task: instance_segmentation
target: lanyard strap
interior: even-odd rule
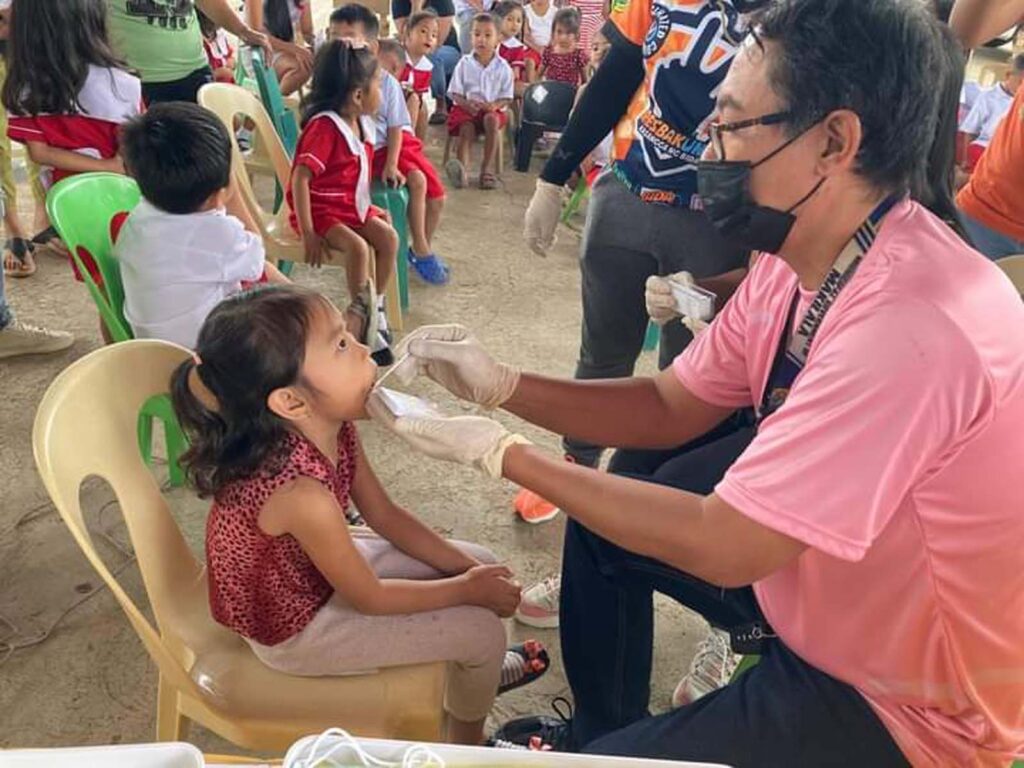
[[[794,295],[787,316],[787,320],[772,367],[759,411],[759,422],[782,406],[794,381],[806,363],[811,345],[827,313],[852,277],[876,238],[882,220],[898,200],[898,196],[890,196],[881,202],[860,226],[838,256],[802,319],[793,327],[798,304],[798,290]]]

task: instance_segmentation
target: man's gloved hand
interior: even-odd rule
[[[647,311],[652,321],[661,326],[672,320],[680,317],[671,287],[672,281],[688,286],[694,285],[694,281],[690,272],[682,271],[666,277],[654,275],[648,277],[645,288],[645,302]]]
[[[538,178],[535,192],[525,213],[524,238],[531,249],[543,257],[556,241],[555,233],[562,209],[562,187]]]
[[[394,373],[399,381],[408,384],[418,373],[423,373],[457,397],[490,409],[498,408],[511,397],[517,387],[520,376],[518,369],[496,362],[464,326],[452,324],[420,327],[403,339],[396,347],[395,354],[400,361]],[[400,360],[407,352],[409,356],[405,361]]]
[[[504,454],[511,445],[530,443],[525,438],[510,432],[497,422],[485,417],[473,416],[443,417],[395,417],[382,401],[378,393],[371,393],[367,403],[367,409],[373,419],[404,440],[417,451],[437,459],[475,467],[494,479],[501,479]]]

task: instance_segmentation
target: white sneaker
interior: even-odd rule
[[[529,626],[540,628],[558,628],[559,621],[560,576],[547,578],[523,591],[521,601],[515,613],[516,620]]]
[[[7,326],[0,330],[0,359],[22,355],[41,354],[48,354],[66,349],[74,343],[74,337],[69,333],[45,329],[24,324],[18,321],[14,321]]]
[[[742,657],[733,653],[730,646],[729,634],[724,631],[712,628],[707,637],[699,644],[688,673],[680,681],[672,694],[672,705],[676,708],[692,703],[703,696],[728,684]]]

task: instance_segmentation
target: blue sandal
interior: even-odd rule
[[[424,257],[416,257],[411,248],[407,252],[408,262],[420,278],[431,285],[444,285],[448,283],[450,278],[449,268],[441,258],[431,253]]]

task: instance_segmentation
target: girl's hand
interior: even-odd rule
[[[324,262],[325,245],[323,239],[314,232],[309,232],[302,235],[306,263],[314,267],[320,267]]]
[[[388,164],[384,167],[382,174],[382,180],[386,186],[395,188],[403,186],[406,181],[405,177],[398,169],[396,164]]]
[[[512,579],[512,572],[503,565],[492,564],[473,567],[457,578],[463,581],[466,592],[466,603],[490,609],[501,618],[511,617],[518,606],[521,598],[521,585]]]

